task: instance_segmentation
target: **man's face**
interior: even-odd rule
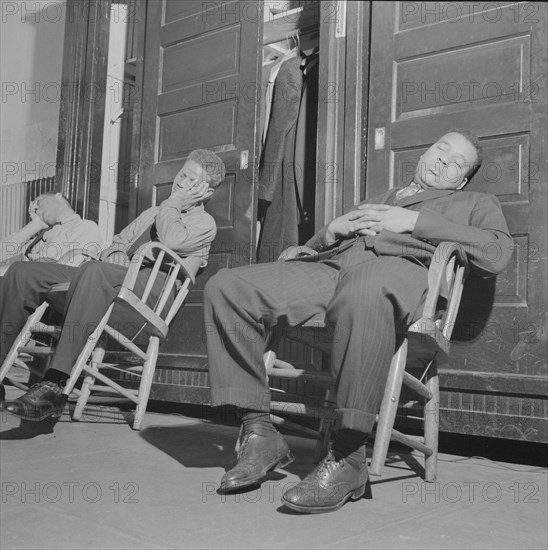
[[[59,212],[60,204],[59,206],[59,201],[55,195],[44,195],[37,198],[36,203],[35,211],[39,218],[41,218],[47,225],[52,226],[58,222]]]
[[[433,188],[438,189],[457,189],[463,187],[467,181],[467,176],[477,159],[477,152],[473,144],[465,137],[458,133],[452,132],[443,136],[435,143],[421,156],[417,165],[414,180],[425,189]]]
[[[206,175],[203,169],[202,165],[192,160],[187,160],[181,169],[175,177],[172,187],[172,194],[183,189],[188,190],[195,186],[196,186],[203,182],[207,183]]]

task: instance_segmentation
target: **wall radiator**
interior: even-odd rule
[[[19,230],[29,221],[28,208],[32,201],[42,193],[55,191],[55,178],[52,176],[18,183],[0,186],[0,240]]]

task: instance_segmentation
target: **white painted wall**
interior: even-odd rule
[[[64,31],[66,10],[65,0],[0,0],[0,65],[1,87],[0,117],[1,123],[0,168],[0,186],[54,175],[58,132]]]

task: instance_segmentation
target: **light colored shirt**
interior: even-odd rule
[[[96,223],[90,220],[84,220],[75,213],[64,218],[61,222],[42,232],[34,235],[23,243],[16,242],[8,237],[1,242],[1,255],[3,261],[13,259],[25,261],[54,262],[76,267],[90,259],[98,258],[102,245],[100,232]]]
[[[181,256],[200,256],[202,268],[206,266],[211,244],[216,234],[217,229],[214,218],[204,210],[203,205],[197,205],[181,213],[176,202],[168,198],[159,206],[152,207],[144,211],[132,222],[118,234],[114,236],[112,244],[101,254],[101,259],[106,260],[110,255],[122,253],[126,255],[122,262],[115,262],[125,264],[129,263],[128,251],[134,242],[155,223],[156,226],[157,240]]]

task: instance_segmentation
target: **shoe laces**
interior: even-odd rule
[[[54,390],[58,386],[54,382],[46,381],[47,382],[42,381],[35,384],[29,389],[27,393],[27,397],[33,397],[38,396],[48,391]]]
[[[236,453],[239,461],[243,457],[248,446],[251,435],[255,432],[245,433],[243,426],[241,425],[235,448]]]
[[[319,480],[322,480],[326,476],[332,472],[339,462],[344,462],[344,458],[337,460],[331,451],[329,451],[325,458],[321,461],[311,474],[312,478]]]

